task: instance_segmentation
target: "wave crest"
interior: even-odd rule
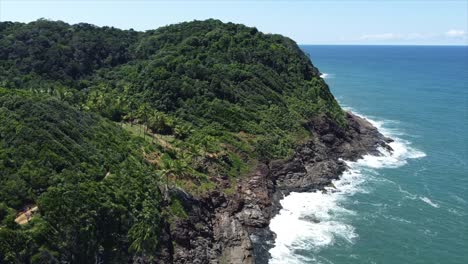
[[[270,251],[272,258],[269,263],[287,263],[291,264],[302,263],[308,263],[312,260],[300,253],[302,252],[318,251],[323,248],[332,245],[339,239],[352,244],[358,237],[355,228],[350,224],[349,216],[357,213],[347,209],[343,206],[343,202],[351,196],[357,193],[365,193],[364,182],[377,173],[374,169],[385,168],[395,168],[405,165],[408,159],[412,159],[426,157],[425,153],[410,146],[410,142],[404,140],[397,137],[399,131],[393,131],[385,128],[385,121],[375,121],[358,114],[373,124],[383,135],[394,138],[394,142],[390,143],[393,153],[382,148],[380,156],[367,155],[355,162],[346,161],[349,168],[338,180],[332,181],[336,189],[330,188],[326,192],[318,191],[307,193],[292,193],[280,201],[283,208],[270,222],[270,229],[276,234],[275,245]],[[439,206],[424,196],[421,200],[433,206]]]
[[[322,73],[321,72],[320,77],[324,79],[328,79],[333,78],[333,75],[328,73]]]
[[[440,207],[439,204],[436,203],[431,200],[427,197],[424,196],[420,196],[419,199],[424,202],[435,208],[439,208]]]

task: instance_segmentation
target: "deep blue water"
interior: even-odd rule
[[[325,79],[341,105],[373,121],[385,134],[397,139],[395,147],[397,152],[380,158],[369,157],[357,163],[350,164],[352,169],[336,184],[340,192],[336,194],[294,194],[284,200],[282,213],[269,226],[278,234],[275,248],[270,252],[273,256],[272,263],[468,263],[468,46],[302,46],[303,50],[310,55],[313,64],[326,74]],[[310,223],[302,220],[304,215],[312,215],[322,222]]]

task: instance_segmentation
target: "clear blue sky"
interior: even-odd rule
[[[431,0],[385,0],[363,1],[342,0],[330,1],[221,1],[132,1],[128,0],[100,1],[83,0],[79,1],[46,1],[0,0],[0,20],[28,22],[41,18],[60,20],[71,23],[86,22],[102,26],[106,25],[125,29],[146,30],[178,22],[213,18],[255,26],[263,32],[283,34],[292,38],[301,44],[414,44],[437,45],[468,45],[468,0],[447,0],[443,1]]]

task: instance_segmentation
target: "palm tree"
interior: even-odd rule
[[[166,182],[164,192],[164,199],[167,200],[168,200],[169,182],[169,178],[174,172],[174,160],[170,158],[170,157],[167,153],[163,154],[160,160],[160,167],[162,175],[166,178]]]
[[[148,113],[151,109],[151,108],[148,103],[145,103],[141,104],[137,111],[137,115],[142,119],[142,123],[141,126],[146,125],[147,125],[148,121]],[[144,130],[145,133],[143,135],[145,139],[146,128],[146,126]],[[141,130],[141,127],[140,128]]]
[[[170,157],[166,152],[165,154],[163,154],[160,160],[160,164],[159,164],[161,171],[162,175],[166,178],[165,191],[165,198],[168,198],[169,184],[169,177],[179,178],[180,177],[185,177],[189,172],[190,168],[186,162],[182,160],[178,159],[175,160]]]

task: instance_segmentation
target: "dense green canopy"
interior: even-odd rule
[[[56,261],[79,263],[102,261],[109,263],[126,263],[135,256],[144,255],[150,259],[156,251],[159,229],[173,218],[186,216],[177,200],[165,197],[168,188],[179,187],[195,195],[213,190],[221,182],[226,192],[256,161],[287,157],[297,143],[309,136],[303,124],[314,115],[327,114],[345,125],[342,111],[315,67],[294,41],[279,35],[265,34],[246,26],[214,20],[188,22],[143,32],[82,24],[71,25],[61,22],[40,20],[27,24],[0,21],[0,88],[0,167],[0,263],[52,263]],[[39,213],[26,225],[17,225],[14,220],[24,206],[39,206]]]
[[[28,263],[30,257],[39,259],[41,254],[63,254],[62,259],[75,259],[74,262],[82,263],[94,258],[99,247],[103,247],[102,258],[109,260],[114,257],[125,259],[125,254],[118,256],[111,252],[116,248],[126,252],[131,243],[139,243],[130,236],[123,236],[141,225],[147,225],[157,232],[159,225],[158,221],[160,197],[157,185],[157,172],[145,162],[138,150],[143,147],[151,151],[151,146],[145,146],[142,140],[134,139],[119,127],[95,114],[82,112],[54,98],[42,95],[34,95],[30,92],[10,91],[2,89],[0,93],[0,119],[2,123],[0,127],[0,212],[0,221],[5,225],[0,227],[0,257],[4,262]],[[13,223],[16,211],[29,204],[38,204],[41,212],[41,218],[34,217],[25,229]],[[144,215],[152,211],[155,219],[148,223]],[[154,207],[144,209],[147,203],[152,203]]]

